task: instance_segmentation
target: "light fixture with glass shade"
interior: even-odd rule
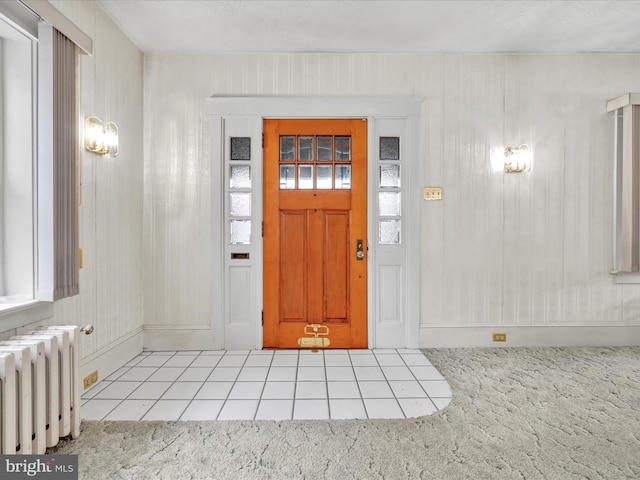
[[[505,148],[504,153],[505,160],[504,161],[504,171],[508,173],[519,173],[525,171],[530,167],[531,159],[531,149],[528,145],[524,144],[517,147],[509,146]]]
[[[99,117],[91,116],[86,118],[85,123],[85,147],[88,151],[102,155],[108,154],[112,157],[116,157],[119,152],[118,129],[117,125],[113,122],[108,122],[104,126]]]

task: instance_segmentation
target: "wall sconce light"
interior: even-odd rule
[[[513,147],[509,146],[505,148],[504,153],[505,160],[504,161],[504,171],[508,173],[519,173],[529,168],[531,160],[531,149],[528,145],[524,144],[517,147]]]
[[[118,126],[113,122],[107,122],[105,126],[98,117],[92,116],[85,119],[85,147],[88,151],[99,154],[104,155],[108,154],[112,157],[116,157],[119,153],[118,134]]]

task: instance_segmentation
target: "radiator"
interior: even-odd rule
[[[77,326],[51,326],[38,329],[28,334],[16,336],[0,343],[0,454],[44,454],[46,449],[56,445],[60,438],[70,436],[75,439],[80,435],[80,400],[81,390],[79,366],[81,329]]]

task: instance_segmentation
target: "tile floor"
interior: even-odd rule
[[[451,391],[445,379],[420,351],[403,350],[329,350],[314,352],[306,350],[216,351],[192,352],[144,352],[83,394],[81,417],[86,420],[249,420],[406,418],[432,414],[448,405],[451,399]]]

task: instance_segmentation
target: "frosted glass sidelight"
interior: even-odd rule
[[[379,216],[401,216],[400,192],[379,192]]]
[[[251,220],[230,220],[230,244],[251,244]]]
[[[317,160],[322,161],[331,161],[333,158],[333,137],[317,137]]]
[[[249,192],[237,193],[239,192],[230,193],[230,216],[251,216],[251,193]]]
[[[313,165],[300,165],[298,172],[298,183],[299,189],[314,189],[313,180]]]
[[[335,161],[351,161],[351,137],[335,137]]]
[[[399,244],[401,236],[401,220],[379,220],[379,244]]]
[[[280,189],[296,189],[295,176],[295,165],[280,165]]]
[[[351,189],[351,165],[336,165],[335,182],[335,189]]]
[[[243,160],[247,161],[251,159],[251,141],[250,137],[231,137],[231,141],[230,156],[231,160]]]
[[[280,161],[291,161],[295,160],[295,136],[280,136]]]
[[[251,167],[247,165],[234,165],[230,167],[230,188],[251,188]]]
[[[316,175],[317,189],[332,189],[332,165],[317,165],[316,170]]]
[[[395,188],[400,187],[400,165],[395,165],[384,164],[380,166],[380,188]]]
[[[380,137],[380,147],[379,154],[380,160],[399,160],[400,156],[399,141],[399,137]]]
[[[313,161],[314,147],[314,137],[298,137],[298,161]]]

